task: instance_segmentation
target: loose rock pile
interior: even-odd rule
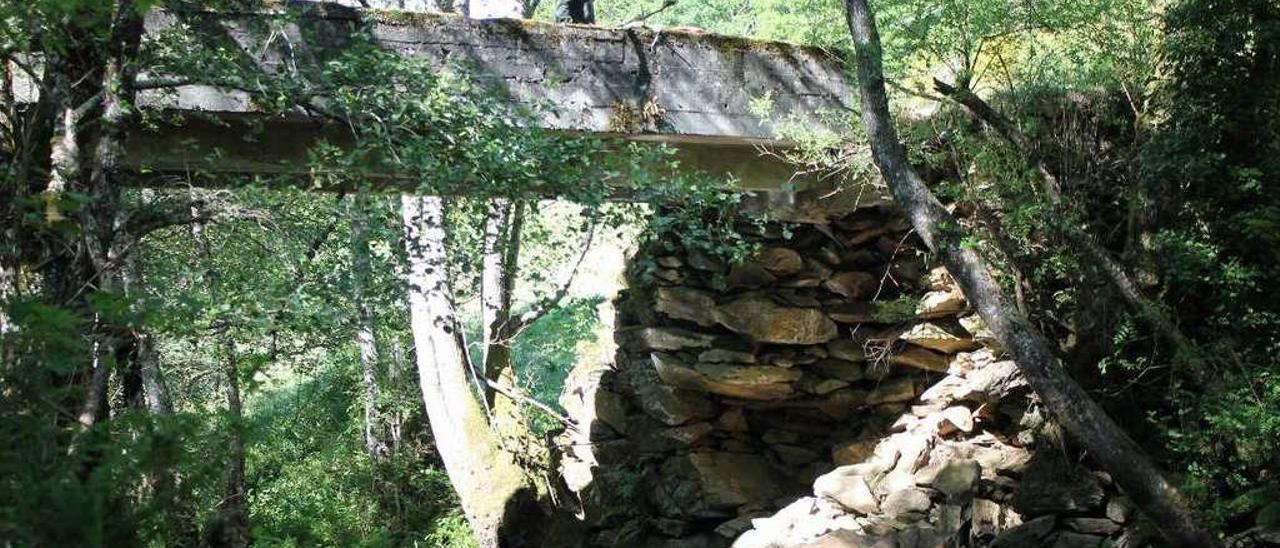
[[[1137,547],[1137,532],[1126,528],[1131,512],[1104,475],[1085,470],[1052,449],[1031,452],[1046,424],[1012,362],[999,360],[979,319],[969,314],[963,297],[943,268],[927,269],[907,223],[888,209],[870,209],[823,226],[770,226],[754,236],[762,250],[754,260],[733,267],[698,252],[659,253],[644,249],[630,271],[630,288],[617,299],[616,360],[609,368],[574,372],[561,403],[584,428],[563,436],[563,477],[580,500],[596,546],[942,546],[944,542],[1001,546],[1093,546],[1107,538]]]
[[[922,393],[894,423],[889,433],[860,455],[857,462],[841,466],[815,480],[811,496],[801,498],[772,516],[751,521],[753,529],[740,536],[732,546],[739,548],[792,547],[930,547],[961,546],[1091,548],[1101,546],[1137,547],[1147,545],[1147,534],[1134,526],[1134,508],[1115,492],[1109,477],[1069,459],[1061,448],[1050,443],[1052,427],[1043,418],[1013,362],[998,359],[990,349],[955,355],[948,374]]]

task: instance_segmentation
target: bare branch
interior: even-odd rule
[[[539,319],[547,313],[559,307],[566,296],[580,268],[592,246],[599,219],[599,214],[592,218],[579,255],[568,275],[552,298],[545,299],[504,328],[504,339],[509,339],[521,330]]]
[[[547,405],[531,397],[521,394],[517,389],[490,379],[484,379],[488,387],[492,389],[496,392],[518,403],[526,403],[535,407],[542,411],[563,424],[569,429],[577,432],[579,429],[576,423]]]

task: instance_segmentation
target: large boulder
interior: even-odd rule
[[[829,358],[820,360],[809,367],[813,371],[831,379],[838,379],[843,381],[852,382],[860,380],[865,377],[863,365],[842,359]]]
[[[848,338],[838,338],[827,343],[825,348],[829,357],[854,362],[862,362],[866,360],[864,349],[862,345]]]
[[[733,266],[725,281],[730,289],[741,288],[754,288],[772,284],[777,278],[760,264],[752,262],[749,262]]]
[[[950,497],[956,498],[966,496],[972,492],[981,476],[981,467],[977,461],[970,459],[963,459],[943,462],[937,468],[929,467],[921,471],[927,473],[917,474],[917,483],[928,486]]]
[[[804,263],[799,253],[791,249],[779,247],[773,247],[763,251],[759,259],[764,269],[777,276],[789,276],[800,272],[804,267]]]
[[[929,371],[946,372],[951,360],[947,355],[908,345],[904,350],[892,352],[888,360],[892,365],[905,366]]]
[[[877,385],[865,399],[864,403],[868,405],[911,401],[916,395],[916,384],[913,378],[907,377],[900,377],[886,380]]]
[[[837,337],[837,329],[834,322],[817,309],[784,307],[762,297],[747,297],[715,308],[714,315],[716,321],[728,329],[747,336],[757,342],[800,345],[825,343]]]
[[[857,525],[853,517],[846,514],[846,510],[837,504],[823,498],[803,497],[787,505],[771,516],[752,519],[753,529],[740,536],[733,544],[733,548],[755,548],[806,547],[867,546],[860,544],[835,544],[825,543],[821,540],[832,531],[842,531],[851,532]]]
[[[908,488],[891,491],[881,502],[881,512],[889,517],[898,518],[921,517],[928,511],[932,503],[927,491],[917,488]]]
[[[823,285],[827,290],[850,299],[863,299],[873,296],[879,284],[876,276],[863,272],[854,271],[835,274],[825,281]]]
[[[826,498],[838,503],[845,508],[862,515],[872,514],[880,511],[880,506],[865,477],[856,473],[859,471],[854,467],[841,467],[817,478],[813,487],[815,495]]]
[[[837,322],[845,324],[851,324],[872,323],[877,321],[877,309],[873,304],[864,302],[846,302],[828,306],[824,308],[830,318]]]
[[[1006,444],[990,434],[981,434],[968,440],[962,444],[969,452],[973,459],[977,460],[982,468],[984,478],[990,479],[998,475],[1017,475],[1023,473],[1032,458],[1031,452],[1024,448]]]
[[[758,360],[753,353],[719,348],[714,348],[702,352],[697,356],[698,362],[723,363],[742,363],[747,364],[754,363]]]
[[[706,418],[716,415],[715,406],[703,397],[656,382],[642,384],[636,387],[636,402],[642,411],[665,424],[673,426],[685,423],[697,418]]]
[[[958,316],[967,310],[968,304],[962,292],[958,288],[951,287],[946,289],[937,291],[931,291],[923,296],[917,306],[916,316],[925,319],[929,319]]]
[[[977,349],[982,345],[974,340],[958,326],[927,322],[914,325],[900,336],[899,339],[920,347],[949,354]]]

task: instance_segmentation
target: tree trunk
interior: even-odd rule
[[[165,509],[165,532],[170,546],[195,546],[198,542],[199,536],[195,513],[183,493],[182,482],[173,467],[174,455],[181,441],[164,430],[156,433],[154,466],[149,473],[153,495]],[[134,332],[136,360],[142,385],[143,400],[148,411],[159,421],[173,415],[173,403],[160,364],[159,355],[149,334],[139,330]]]
[[[493,548],[519,543],[519,533],[507,529],[529,509],[530,490],[524,473],[500,446],[490,429],[481,405],[471,387],[462,336],[456,319],[448,277],[444,222],[444,205],[441,198],[404,195],[401,200],[409,269],[409,309],[423,400],[438,450],[478,543],[483,548]],[[517,523],[521,526],[530,526],[534,523]]]
[[[356,341],[359,349],[364,397],[363,424],[363,435],[366,452],[376,463],[384,460],[388,454],[388,447],[383,438],[385,434],[384,422],[379,412],[380,389],[378,376],[379,354],[377,346],[374,314],[365,292],[371,278],[370,252],[366,222],[366,201],[362,192],[358,192],[351,204],[351,243],[352,265],[351,277],[352,297],[357,312],[356,325]]]
[[[1015,360],[1025,377],[1058,422],[1092,454],[1160,531],[1167,543],[1176,547],[1209,547],[1219,545],[1203,528],[1176,488],[1170,484],[1137,445],[1067,373],[1044,339],[1009,303],[980,254],[962,243],[965,233],[907,162],[905,151],[892,125],[883,75],[881,45],[867,0],[846,0],[847,22],[854,42],[863,124],[872,149],[873,160],[922,239],[941,259],[985,322]]]
[[[11,363],[12,357],[4,339],[12,328],[7,309],[17,294],[18,266],[22,255],[18,239],[19,211],[17,204],[25,197],[25,181],[11,175],[6,179],[0,177],[0,366]],[[17,167],[18,150],[22,145],[18,133],[20,129],[17,110],[12,89],[12,66],[6,58],[0,61],[0,165]]]
[[[388,364],[388,388],[396,395],[395,404],[388,419],[388,436],[391,454],[399,452],[403,438],[403,429],[406,416],[400,403],[400,396],[402,388],[402,373],[405,359],[404,351],[397,336],[391,343],[391,355]]]
[[[107,393],[107,387],[112,365],[115,355],[114,348],[103,341],[98,341],[93,344],[92,351],[91,369],[89,373],[82,404],[77,416],[78,433],[81,437],[103,418],[108,414]],[[73,444],[72,454],[78,453],[81,444]]]
[[[226,387],[226,396],[229,425],[227,444],[226,483],[223,496],[212,519],[206,528],[200,545],[211,548],[239,548],[247,546],[252,542],[245,496],[245,454],[242,434],[243,414],[237,351],[228,325],[222,325],[220,332],[215,335],[219,340],[224,353],[221,371]],[[212,288],[216,287],[216,275],[209,263],[210,257],[209,243],[203,222],[198,221],[191,223],[191,234],[199,253],[199,260],[205,263],[197,269],[202,284]],[[202,202],[193,199],[191,209],[192,219],[204,218]]]
[[[243,427],[243,411],[241,397],[237,352],[234,343],[228,339],[224,344],[225,353],[223,371],[227,388],[226,394],[230,426],[227,444],[228,455],[227,466],[227,483],[213,522],[208,528],[203,540],[204,545],[211,548],[242,548],[250,545],[252,540],[246,502],[245,473],[245,452],[242,433]]]
[[[134,335],[136,339],[137,358],[143,389],[144,401],[147,409],[153,414],[167,416],[173,413],[172,400],[159,361],[159,356],[155,349],[150,335],[144,332],[136,331]]]
[[[11,332],[12,327],[7,310],[17,293],[18,270],[17,266],[19,254],[17,247],[17,238],[16,231],[9,227],[6,219],[0,218],[0,248],[0,345],[4,344],[4,338]],[[7,363],[7,355],[1,345],[0,348],[0,363]],[[0,210],[0,216],[4,216],[6,212]]]
[[[512,446],[521,447],[532,441],[532,434],[522,416],[519,403],[509,397],[495,398],[497,392],[490,383],[496,383],[511,388],[518,388],[518,374],[511,360],[512,343],[516,330],[516,322],[512,315],[512,298],[517,272],[525,203],[493,198],[485,223],[483,245],[483,265],[481,287],[484,374],[486,378],[485,395],[492,414],[494,429]]]
[[[78,294],[90,286],[101,292],[119,291],[119,268],[125,237],[117,230],[120,222],[119,199],[124,172],[124,141],[135,98],[136,69],[132,60],[136,57],[143,29],[142,16],[130,0],[117,0],[115,7],[107,54],[101,70],[100,88],[102,111],[88,178],[89,201],[80,208],[79,220],[81,235],[79,246],[87,255],[88,265],[76,265],[83,278],[76,280]],[[54,94],[61,102],[59,124],[51,150],[52,171],[46,193],[46,221],[51,223],[63,220],[60,201],[64,193],[77,187],[72,185],[79,180],[82,168],[79,148],[81,113],[71,100],[69,75],[59,69],[61,63],[53,63]],[[118,338],[124,330],[95,316],[92,331],[93,338],[91,364],[77,421],[77,432],[70,449],[71,455],[82,451],[86,433],[108,414],[107,385],[121,342]],[[87,473],[95,464],[91,460],[85,463]]]
[[[496,198],[489,201],[489,209],[483,226],[481,288],[480,292],[482,311],[482,350],[485,378],[496,381],[510,366],[509,346],[504,336],[505,328],[510,319],[514,281],[514,271],[518,258],[520,222],[510,200],[502,198]],[[495,392],[491,387],[485,386],[487,404],[493,406]]]

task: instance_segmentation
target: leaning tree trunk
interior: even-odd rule
[[[502,448],[490,429],[484,412],[469,380],[467,360],[454,308],[448,277],[444,222],[444,204],[441,198],[404,195],[401,200],[409,268],[409,307],[422,395],[437,448],[478,543],[483,548],[494,548],[505,545],[515,532],[508,530],[509,520],[518,518],[527,508],[530,489],[523,471]]]
[[[866,0],[846,0],[847,22],[853,38],[864,127],[872,149],[873,160],[922,239],[939,257],[1005,349],[1012,355],[1027,380],[1059,423],[1092,454],[1160,531],[1167,543],[1176,547],[1207,547],[1219,545],[1203,528],[1176,488],[1169,483],[1137,444],[1099,406],[1067,373],[1045,340],[1009,302],[980,254],[961,243],[966,235],[907,162],[905,151],[892,125],[882,68],[882,51],[874,20]]]

